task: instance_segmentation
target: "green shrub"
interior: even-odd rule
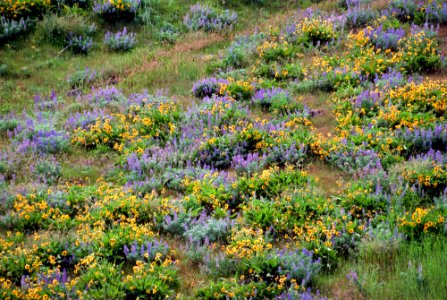
[[[66,46],[69,42],[70,37],[75,36],[91,36],[96,32],[96,27],[93,23],[89,23],[85,17],[76,15],[72,16],[58,16],[54,14],[48,14],[43,18],[41,25],[41,31],[45,40],[53,44]]]

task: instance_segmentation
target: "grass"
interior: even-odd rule
[[[322,290],[331,292],[330,298],[347,299],[444,299],[447,294],[447,258],[445,254],[447,250],[447,241],[446,237],[429,236],[420,241],[403,242],[397,247],[384,247],[378,242],[364,242],[356,259],[343,261],[335,274],[326,274],[319,279],[318,288]],[[347,279],[346,275],[352,271],[356,272],[358,276],[358,285]]]
[[[336,194],[337,191],[342,183],[349,179],[340,171],[333,166],[329,165],[323,161],[316,159],[312,161],[307,163],[306,164],[304,169],[312,176],[318,179],[317,184],[325,194],[329,196],[330,195]]]

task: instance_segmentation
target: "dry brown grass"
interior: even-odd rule
[[[318,179],[318,185],[320,188],[327,196],[337,194],[340,188],[347,179],[345,175],[334,167],[329,165],[321,160],[315,159],[315,160],[306,165],[304,168],[308,173],[310,175]]]
[[[389,0],[373,0],[375,1],[371,1],[371,8],[379,10],[379,11],[387,8]]]

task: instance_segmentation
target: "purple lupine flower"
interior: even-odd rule
[[[190,10],[184,18],[183,22],[189,29],[194,31],[203,30],[208,32],[215,31],[220,31],[226,29],[230,29],[236,24],[237,20],[237,14],[228,10],[226,10],[221,13],[217,13],[215,10],[208,6],[204,5],[198,3],[190,7]]]
[[[126,27],[124,27],[122,31],[118,31],[114,33],[113,33],[109,31],[105,34],[104,39],[104,43],[110,50],[117,51],[128,51],[134,48],[135,48],[136,44],[137,44],[136,33],[128,33]]]
[[[87,54],[92,48],[94,44],[92,38],[88,36],[76,35],[70,35],[68,39],[68,45],[73,52],[79,54]]]
[[[401,28],[393,29],[395,28],[389,28],[385,30],[382,26],[372,29],[364,29],[365,36],[368,37],[370,42],[377,48],[384,50],[389,49],[393,50],[397,50],[400,40],[405,37],[405,30]]]

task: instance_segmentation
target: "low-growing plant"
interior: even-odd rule
[[[295,30],[297,37],[295,43],[303,43],[308,46],[323,45],[330,42],[335,40],[337,38],[336,25],[331,22],[331,21],[323,19],[322,17],[318,17],[314,18],[305,18],[300,22],[296,24]]]
[[[4,134],[15,129],[19,124],[19,120],[13,117],[9,118],[4,118],[0,119],[0,134]]]
[[[197,4],[190,7],[188,14],[184,18],[184,23],[189,29],[194,31],[203,30],[207,32],[227,30],[232,28],[236,24],[237,20],[237,14],[233,12],[226,10],[222,12],[219,12],[212,8],[205,5]]]
[[[0,77],[5,77],[7,76],[9,72],[8,67],[8,65],[4,64],[0,64]]]
[[[396,55],[401,62],[404,69],[408,72],[429,72],[440,67],[441,63],[441,57],[439,52],[438,43],[435,39],[428,37],[424,30],[414,35],[411,35],[399,41],[399,51]]]
[[[11,19],[7,19],[4,17],[0,17],[0,46],[9,42],[25,34],[31,30],[34,25],[34,21],[30,20],[29,18],[25,19],[22,18],[18,21]]]
[[[83,70],[76,70],[73,74],[69,76],[67,80],[69,84],[72,89],[79,89],[83,90],[85,88],[90,87],[91,84],[95,81],[98,76],[96,70],[91,69],[87,67]]]
[[[140,5],[141,0],[127,0],[117,1],[99,0],[95,0],[93,6],[93,12],[99,15],[105,20],[109,22],[122,21],[131,21],[135,19],[137,10]]]
[[[87,18],[77,15],[58,16],[55,14],[47,14],[43,19],[41,23],[41,30],[44,38],[49,42],[53,44],[60,45],[69,45],[71,39],[76,36],[91,37],[96,31],[96,25],[93,23],[89,23]]]
[[[32,167],[32,172],[34,176],[35,176],[37,180],[47,184],[50,185],[57,183],[59,179],[61,176],[61,169],[57,161],[53,161],[43,160],[39,162],[38,162],[33,166]]]
[[[128,51],[136,47],[137,42],[136,38],[136,34],[131,32],[129,33],[128,34],[126,26],[122,31],[118,31],[115,33],[110,32],[110,31],[105,34],[104,39],[104,43],[106,47],[110,50],[115,51]]]
[[[294,101],[290,96],[289,92],[280,88],[273,88],[269,89],[261,89],[255,93],[252,99],[253,103],[260,105],[263,110],[272,112],[281,115],[285,115],[303,110],[303,105]]]
[[[377,11],[371,9],[355,7],[348,10],[346,17],[346,22],[349,27],[354,28],[358,28],[365,27],[368,25],[372,25],[373,22],[379,15]]]
[[[202,79],[196,82],[193,86],[192,91],[195,96],[199,98],[212,97],[213,95],[217,95],[220,93],[221,89],[221,85],[224,84],[229,83],[225,80],[212,77],[208,78]]]
[[[202,242],[212,243],[223,240],[229,235],[229,231],[230,227],[229,220],[221,219],[217,219],[211,218],[207,220],[199,220],[192,225],[190,229],[189,229],[184,233],[184,237],[191,242],[196,243],[204,243]]]
[[[365,34],[369,39],[369,40],[376,48],[384,50],[390,49],[394,51],[398,50],[399,42],[400,40],[405,37],[405,31],[401,28],[396,29],[390,28],[386,30],[383,29],[382,26],[380,26],[374,29],[369,29],[371,28],[366,29]]]
[[[170,23],[165,23],[160,29],[157,34],[158,39],[163,42],[168,42],[166,43],[174,44],[179,38],[181,34],[178,28]]]
[[[73,35],[68,38],[68,46],[73,53],[78,54],[88,54],[91,50],[94,44],[93,45],[93,40],[91,37],[85,36],[80,35],[80,36]]]

